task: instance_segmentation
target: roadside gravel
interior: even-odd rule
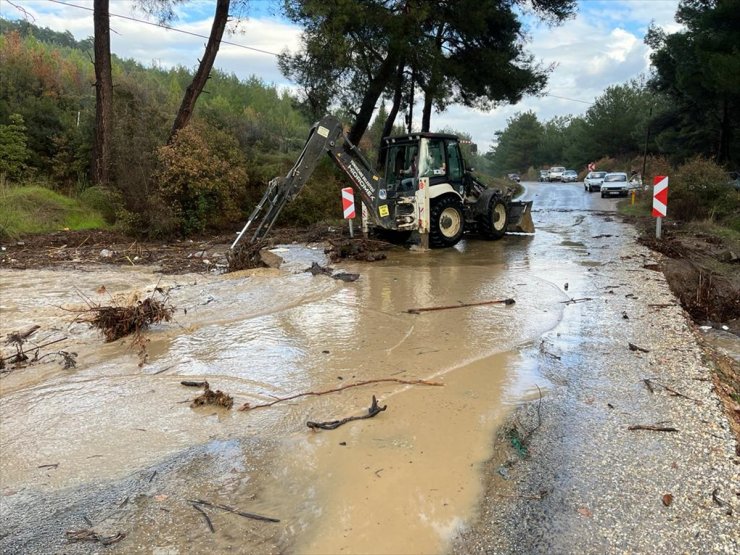
[[[538,359],[543,382],[550,382],[545,396],[518,408],[495,441],[495,457],[485,466],[486,490],[477,521],[458,537],[451,552],[458,554],[536,553],[740,553],[740,460],[735,453],[735,441],[712,383],[711,370],[698,343],[693,326],[671,292],[662,273],[653,269],[662,256],[632,243],[634,236],[625,225],[612,223],[612,230],[623,235],[603,249],[589,252],[595,265],[567,293],[573,297],[592,299],[567,305],[562,323],[528,351]],[[512,447],[512,430],[526,439],[527,455],[522,459]],[[635,425],[675,428],[675,432],[628,429]],[[630,350],[629,343],[648,351]]]

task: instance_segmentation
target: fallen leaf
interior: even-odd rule
[[[168,497],[168,495],[161,494],[159,495],[154,496],[155,501],[160,502],[165,501]]]
[[[96,290],[97,294],[105,294],[107,291],[106,287],[103,285],[102,285]]]
[[[579,509],[578,507],[578,512],[581,516],[588,517],[588,518],[592,517],[592,513],[588,508],[584,507],[580,507]]]
[[[675,462],[674,461],[671,465],[671,468],[676,469],[678,469],[678,464]]]
[[[671,505],[672,504],[673,498],[672,494],[668,493],[663,495],[662,500],[663,504],[667,507]]]

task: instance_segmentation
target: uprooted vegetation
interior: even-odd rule
[[[85,322],[98,329],[102,332],[107,343],[131,335],[137,336],[152,325],[157,323],[171,321],[175,308],[170,303],[169,299],[161,288],[157,287],[150,296],[141,300],[136,296],[121,304],[117,304],[114,298],[114,304],[106,306],[96,305],[86,298],[88,308],[80,310],[76,321]],[[154,295],[160,295],[162,299],[157,299]]]

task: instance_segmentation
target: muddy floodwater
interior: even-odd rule
[[[576,198],[557,200],[561,193],[553,187],[535,201],[535,236],[511,235],[498,242],[466,240],[454,248],[423,253],[397,249],[381,262],[337,264],[334,269],[361,274],[357,281],[348,283],[304,272],[313,262],[327,264],[321,247],[286,245],[274,249],[285,261],[282,267],[227,274],[160,275],[150,268],[0,271],[0,335],[39,324],[37,343],[64,338],[52,348],[76,353],[76,368],[64,369],[56,356],[0,377],[0,549],[7,553],[99,552],[98,543],[67,543],[65,532],[90,528],[102,537],[126,536],[106,549],[111,553],[442,553],[475,512],[482,493],[482,466],[493,455],[491,438],[512,407],[547,394],[548,385],[528,353],[562,321],[565,304],[594,269],[611,262],[604,246],[587,245],[583,239],[625,228],[604,215],[615,203],[577,197],[600,217],[570,213]],[[144,353],[128,339],[108,343],[85,323],[74,321],[78,310],[151,295],[156,287],[165,291],[176,310],[174,320],[149,329]],[[181,380],[203,380],[234,397],[234,409],[189,406],[200,391],[181,385]],[[306,421],[330,421],[366,413],[373,395],[388,408],[373,418],[349,423],[332,431],[311,431]],[[276,398],[337,388],[361,381],[387,380],[330,394],[305,397],[243,412],[238,407],[269,402]],[[206,505],[208,520],[193,506],[196,499],[278,519],[278,523],[257,521]],[[515,298],[515,305],[498,304],[411,314],[407,309],[504,299]]]

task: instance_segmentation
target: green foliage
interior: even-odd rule
[[[236,220],[239,215],[238,206],[248,182],[245,160],[237,142],[231,135],[195,122],[178,132],[173,143],[157,150],[160,168],[154,177],[164,201],[173,205],[180,229],[185,234],[204,231],[209,225],[228,223]]]
[[[539,122],[535,114],[531,112],[520,113],[509,119],[505,130],[498,134],[498,145],[490,156],[495,173],[502,173],[521,172],[530,165],[543,137],[543,127]]]
[[[99,212],[79,201],[55,192],[47,188],[35,185],[0,187],[0,237],[17,237],[24,234],[58,231],[62,229],[80,230],[106,228],[106,222]]]
[[[0,175],[5,175],[8,179],[17,180],[21,178],[25,171],[29,153],[27,142],[26,128],[24,124],[23,117],[19,114],[12,114],[9,118],[9,124],[5,125],[0,125]]]
[[[671,217],[686,221],[707,219],[714,221],[720,221],[737,216],[740,212],[740,194],[727,184],[729,179],[726,171],[715,163],[705,158],[696,157],[680,167],[670,178],[668,212]]]
[[[659,138],[669,152],[675,152],[680,159],[686,159],[698,153],[710,156],[720,163],[740,164],[740,158],[740,61],[740,0],[681,0],[675,19],[684,26],[681,30],[672,34],[667,34],[659,28],[652,27],[644,40],[652,49],[651,61],[655,69],[650,85],[655,90],[668,96],[671,101],[670,110],[660,123]]]

